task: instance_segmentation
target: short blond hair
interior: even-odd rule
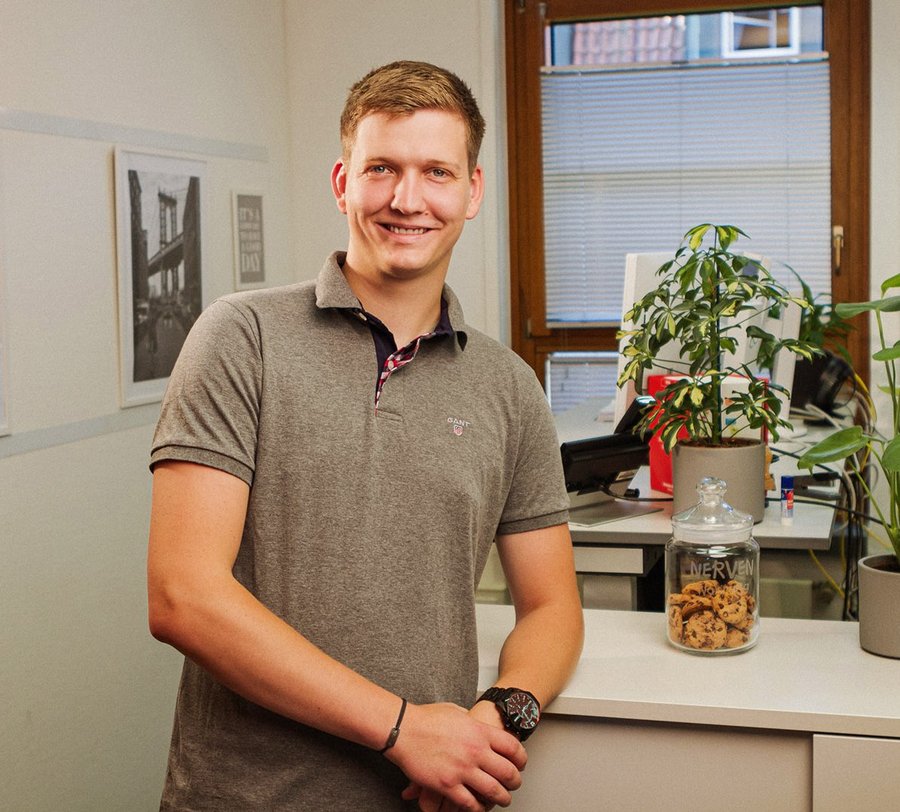
[[[340,120],[340,132],[344,158],[349,157],[360,120],[372,113],[382,113],[392,116],[408,115],[418,110],[440,110],[459,115],[466,129],[467,153],[470,172],[474,172],[485,130],[485,123],[471,90],[459,77],[447,70],[425,62],[397,61],[372,70],[351,87]]]

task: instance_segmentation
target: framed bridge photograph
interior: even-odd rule
[[[188,332],[202,310],[202,230],[205,183],[205,162],[163,153],[130,150],[119,147],[115,153],[119,327],[120,403],[124,407],[159,401]]]
[[[5,330],[6,300],[3,276],[0,273],[0,437],[9,433],[9,426],[6,403],[7,379],[6,346],[7,342]]]

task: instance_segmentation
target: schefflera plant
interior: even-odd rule
[[[672,374],[682,376],[656,393],[655,404],[646,411],[636,430],[659,432],[665,449],[670,452],[678,441],[699,445],[718,446],[747,442],[725,430],[732,423],[754,430],[764,428],[776,440],[779,428],[791,427],[781,412],[780,392],[787,400],[788,392],[759,373],[783,348],[807,360],[820,352],[812,343],[797,339],[776,337],[761,326],[763,314],[774,316],[793,303],[806,312],[812,305],[780,284],[758,259],[731,250],[737,238],[748,236],[738,226],[703,223],[688,230],[673,258],[657,269],[658,285],[637,301],[623,319],[636,326],[619,332],[618,337],[626,339],[623,351],[627,361],[617,382],[620,387],[632,380],[640,392],[646,371],[659,368],[658,358],[662,349],[673,343],[680,347],[680,360],[664,364]],[[742,387],[730,387],[727,399],[722,390],[735,376],[744,380]],[[749,340],[752,352],[735,357],[738,347]]]

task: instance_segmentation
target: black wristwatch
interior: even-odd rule
[[[493,702],[499,710],[505,728],[521,741],[525,741],[534,731],[540,719],[540,705],[536,698],[529,692],[518,688],[491,687],[484,692],[478,701],[484,700]]]

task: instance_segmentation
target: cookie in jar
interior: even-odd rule
[[[728,654],[747,650],[757,643],[759,628],[758,592],[759,548],[751,533],[753,517],[735,510],[724,501],[726,485],[721,479],[705,478],[698,486],[699,503],[673,517],[673,536],[666,546],[666,595],[667,639],[677,648],[694,654]]]

